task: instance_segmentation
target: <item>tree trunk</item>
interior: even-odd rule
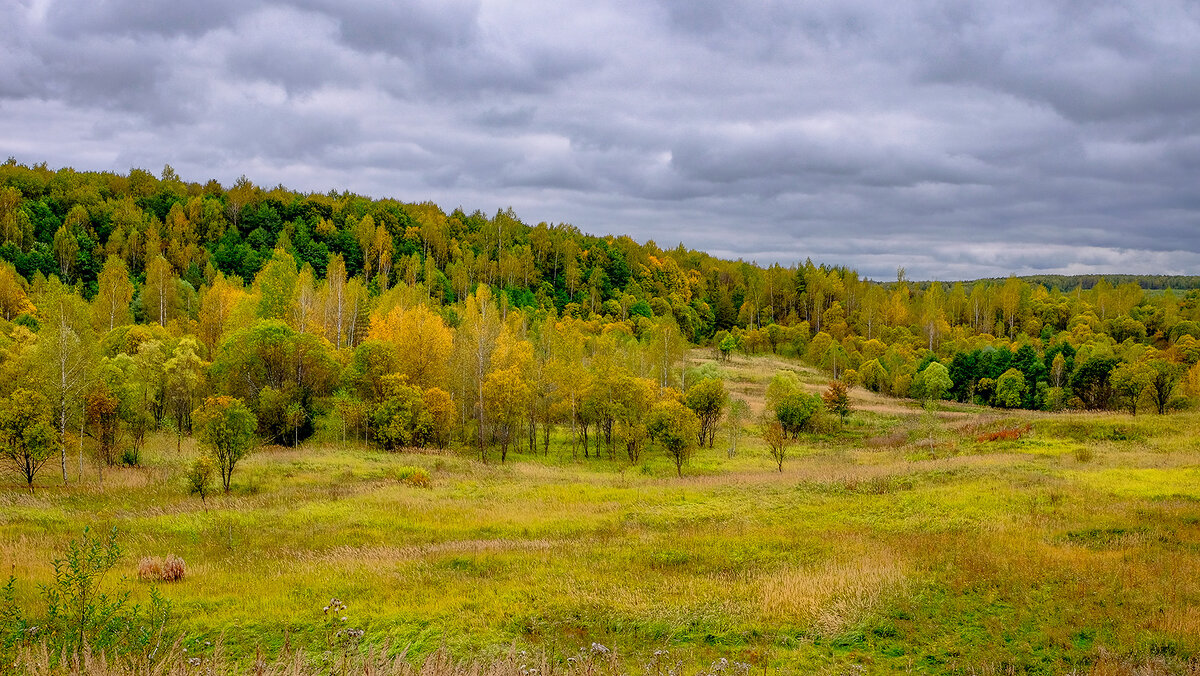
[[[65,446],[66,416],[65,405],[60,406],[60,462],[64,486],[68,484],[68,479],[66,463]]]

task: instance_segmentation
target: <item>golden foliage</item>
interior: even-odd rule
[[[454,334],[441,317],[422,304],[409,308],[395,307],[384,316],[372,316],[368,339],[389,342],[397,347],[397,372],[404,374],[412,384],[425,388],[445,386],[449,380],[449,362],[453,347]]]

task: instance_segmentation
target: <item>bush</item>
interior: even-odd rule
[[[386,395],[370,412],[372,439],[386,451],[406,447],[423,447],[433,440],[435,433],[435,421],[432,414],[426,407],[424,395],[420,389],[407,385],[404,376],[386,376],[384,380]]]
[[[1176,395],[1169,399],[1166,407],[1168,411],[1182,411],[1189,410],[1192,406],[1192,402],[1188,397]]]
[[[826,435],[835,434],[841,431],[842,427],[842,419],[836,415],[834,415],[824,409],[818,409],[809,419],[806,427],[809,432],[819,435]]]
[[[976,437],[976,442],[1011,441],[1018,440],[1032,429],[1032,424],[1027,424],[1019,427],[1006,428],[993,432],[985,433],[981,434]]]
[[[395,472],[395,477],[397,481],[418,488],[431,488],[431,478],[428,472],[422,468],[407,466],[398,468]]]
[[[199,495],[206,509],[206,498],[211,492],[214,476],[216,472],[216,464],[209,455],[202,455],[196,459],[186,475],[188,489],[190,495]]]
[[[159,557],[143,557],[140,561],[138,567],[138,578],[143,581],[156,582],[172,582],[182,580],[186,573],[186,566],[184,560],[174,554],[169,554],[165,560]]]
[[[9,582],[0,592],[0,653],[6,669],[13,655],[41,643],[45,662],[36,673],[67,673],[67,664],[75,663],[72,673],[79,673],[77,665],[89,655],[102,654],[128,663],[139,673],[161,673],[161,663],[170,654],[162,647],[174,641],[169,631],[170,603],[151,587],[149,605],[142,606],[129,603],[130,590],[104,585],[105,575],[117,565],[122,556],[115,529],[106,536],[93,536],[86,528],[81,539],[71,541],[64,557],[53,559],[54,580],[40,588],[46,609],[38,616],[25,616],[15,601],[15,578],[10,576]]]
[[[131,467],[136,467],[140,465],[140,454],[136,448],[128,448],[123,451],[121,461],[123,465]]]
[[[811,430],[810,422],[823,407],[823,400],[818,396],[801,392],[797,392],[783,397],[775,407],[776,416],[786,432],[795,439],[801,431]]]
[[[1093,439],[1108,441],[1136,441],[1142,439],[1142,434],[1132,426],[1124,425],[1116,425],[1110,428],[1101,428],[1094,431],[1092,435]]]

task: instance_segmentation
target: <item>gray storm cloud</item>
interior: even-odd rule
[[[686,0],[519,3],[460,0],[338,2],[327,0],[147,3],[130,0],[23,0],[0,7],[0,21],[11,28],[0,50],[0,148],[21,161],[120,171],[172,164],[186,179],[231,181],[243,173],[260,183],[323,192],[333,188],[490,212],[512,205],[526,221],[571,222],[586,232],[624,234],[670,246],[679,242],[720,255],[788,264],[808,257],[886,279],[902,264],[912,277],[966,278],[1040,272],[1195,272],[1200,261],[1200,199],[1194,183],[1200,164],[1200,9],[1192,2],[884,2],[853,0],[807,2]]]

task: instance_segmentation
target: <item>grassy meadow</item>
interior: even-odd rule
[[[150,586],[136,579],[141,557],[177,554],[188,563],[184,580],[162,585],[189,654],[276,655],[289,646],[322,651],[332,629],[323,609],[334,596],[346,603],[346,625],[365,630],[361,648],[384,646],[416,659],[441,651],[457,659],[495,659],[516,651],[539,652],[556,664],[597,642],[614,650],[623,667],[638,671],[660,649],[691,673],[724,658],[760,670],[800,673],[1197,673],[1200,654],[1200,413],[1155,416],[1013,413],[946,403],[938,412],[854,389],[855,412],[839,428],[794,443],[781,474],[749,423],[732,458],[725,433],[691,460],[680,480],[670,459],[651,449],[641,464],[574,456],[566,436],[555,439],[548,455],[520,453],[483,465],[471,449],[392,454],[340,441],[332,428],[298,449],[264,447],[238,465],[232,494],[201,500],[187,495],[182,475],[197,451],[187,440],[178,454],[172,435],[153,438],[143,467],[106,470],[101,484],[90,464],[82,481],[63,488],[49,465],[32,497],[10,478],[0,489],[0,565],[16,577],[19,600],[31,611],[39,606],[38,585],[53,578],[52,560],[84,529],[119,529],[126,556],[108,588],[130,587],[143,600]],[[730,391],[761,411],[764,387],[775,369],[800,367],[767,357],[722,364]],[[405,480],[409,468],[425,469],[431,480],[426,488]],[[1028,426],[1017,439],[985,440],[994,432]],[[816,391],[823,378],[806,371],[800,375]]]

